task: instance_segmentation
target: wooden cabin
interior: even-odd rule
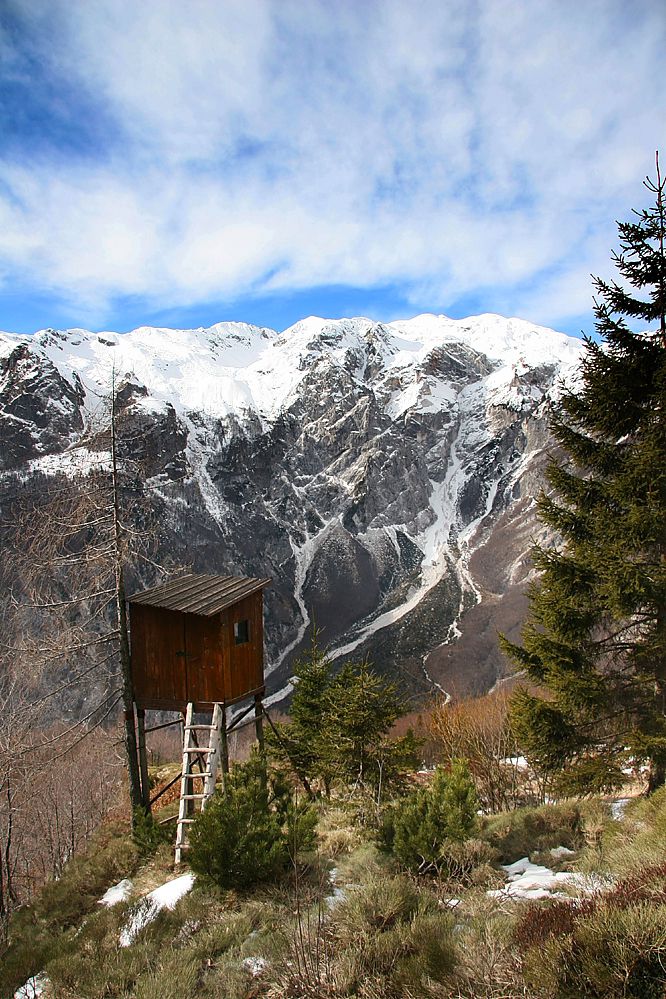
[[[227,705],[264,692],[263,657],[263,590],[272,581],[268,578],[254,578],[189,574],[129,597],[132,677],[135,703],[140,711],[151,709],[185,711],[190,702],[196,711],[211,711],[214,703]]]

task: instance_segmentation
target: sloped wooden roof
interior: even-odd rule
[[[270,578],[261,578],[191,574],[186,574],[174,580],[135,594],[127,598],[130,603],[148,605],[186,613],[190,613],[205,616],[213,616],[272,583]]]

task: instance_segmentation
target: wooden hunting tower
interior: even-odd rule
[[[138,754],[143,804],[148,809],[177,779],[181,781],[180,801],[176,837],[176,863],[180,863],[182,852],[188,848],[187,833],[197,801],[203,809],[215,789],[217,769],[222,768],[223,782],[229,767],[227,736],[253,709],[257,741],[263,751],[264,685],[263,652],[263,591],[271,579],[189,574],[129,597],[132,685],[137,718]],[[181,774],[151,800],[145,733],[175,723],[167,722],[145,729],[145,710],[177,711],[182,713],[183,757]],[[249,706],[238,711],[228,726],[226,707],[251,698]],[[206,722],[197,721],[196,714],[210,715]]]
[[[185,711],[189,703],[193,704],[195,711],[210,711],[215,703],[231,704],[263,691],[263,589],[270,584],[270,579],[190,574],[129,597],[132,678],[136,708]]]

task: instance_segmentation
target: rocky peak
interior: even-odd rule
[[[162,552],[201,571],[273,576],[274,585],[267,595],[267,647],[276,687],[281,684],[314,616],[336,654],[368,654],[380,668],[406,676],[417,691],[434,682],[466,690],[491,686],[503,669],[489,619],[510,631],[521,615],[533,505],[548,442],[546,409],[562,378],[573,377],[582,342],[519,320],[484,315],[457,322],[438,315],[417,318],[382,324],[363,318],[327,320],[310,317],[280,333],[235,322],[184,331],[141,328],[124,335],[48,330],[33,337],[0,337],[0,467],[20,470],[24,478],[43,469],[47,454],[51,471],[81,437],[89,410],[109,386],[111,371],[121,372],[119,400],[128,425],[128,454],[144,468],[145,492],[160,512]],[[458,658],[469,622],[483,612],[486,641],[473,664]]]

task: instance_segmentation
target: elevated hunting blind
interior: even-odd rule
[[[176,863],[187,846],[186,832],[197,800],[203,809],[214,790],[218,767],[222,766],[223,780],[228,768],[227,736],[253,708],[257,739],[263,748],[264,686],[263,642],[263,591],[271,579],[187,574],[167,583],[136,594],[128,598],[131,646],[130,651],[133,694],[137,711],[138,753],[144,806],[148,808],[171,784],[150,800],[146,744],[145,710],[180,711],[183,716],[183,756],[180,799],[176,838]],[[252,702],[227,725],[227,707],[251,698]],[[210,715],[206,722],[197,722],[196,713]]]
[[[263,691],[263,589],[270,584],[270,579],[190,574],[129,597],[132,677],[135,703],[139,709],[184,710],[192,703],[195,711],[210,711],[215,703],[231,704]]]

